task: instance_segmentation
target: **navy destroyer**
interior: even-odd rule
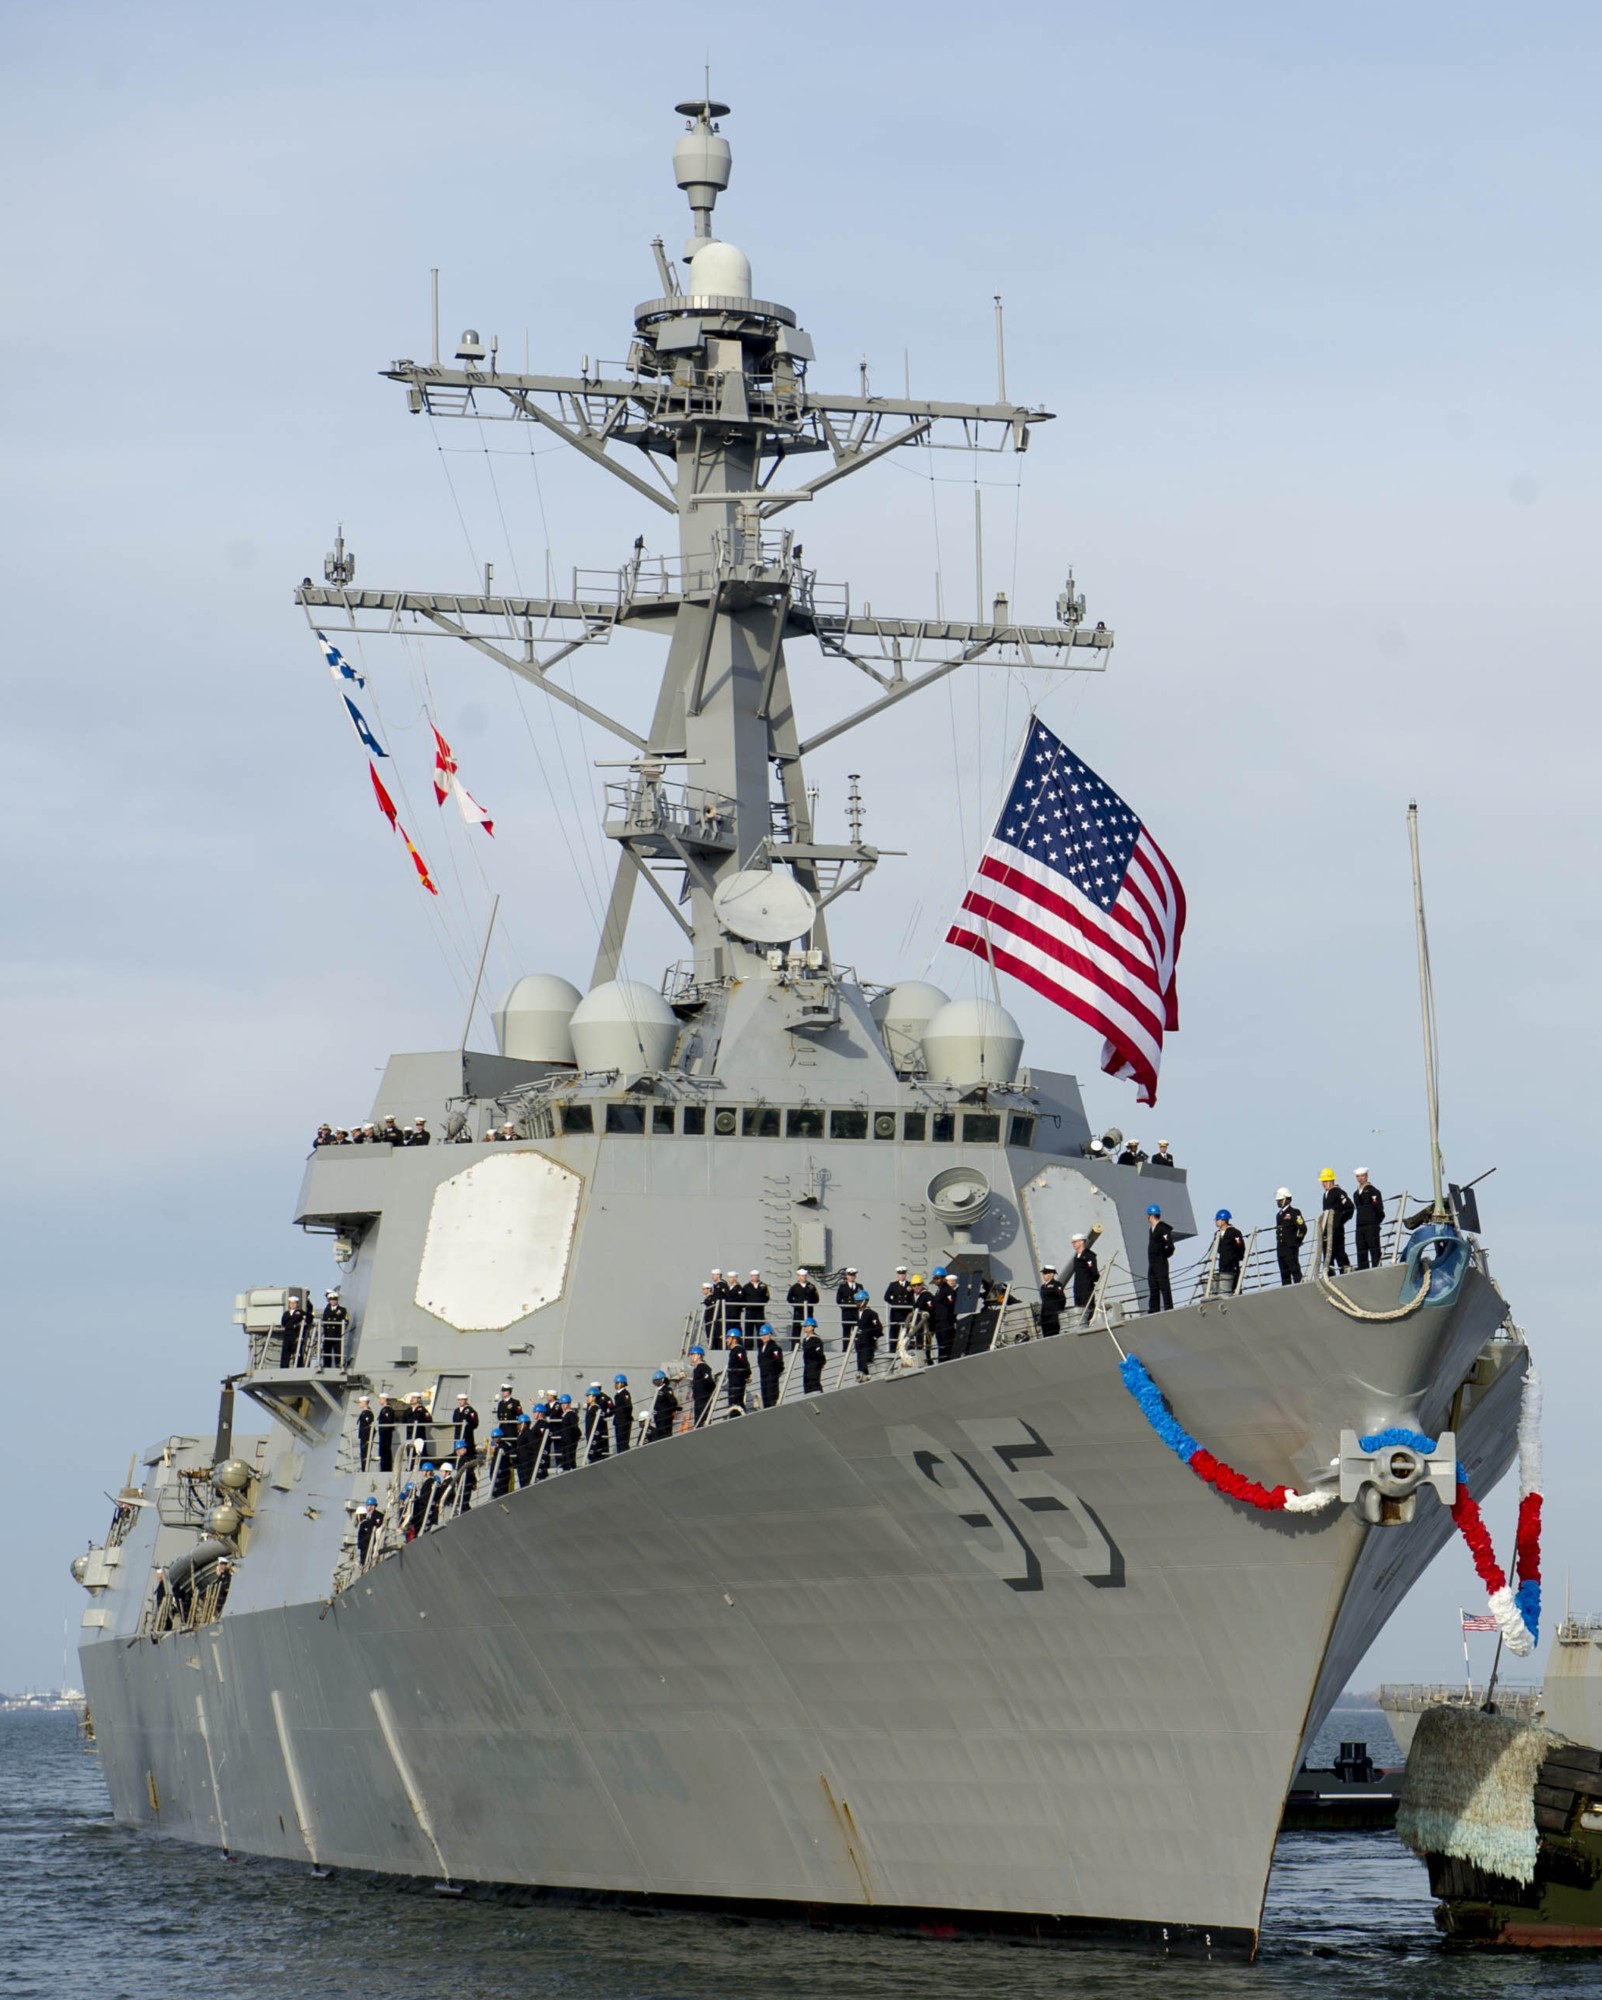
[[[1197,1238],[1183,1168],[1112,1158],[1067,1071],[1031,1057],[1004,1006],[835,958],[829,905],[866,885],[879,857],[854,814],[843,842],[818,837],[804,766],[813,751],[958,671],[990,663],[1105,668],[1114,639],[1069,581],[1048,622],[880,614],[806,568],[787,514],[898,451],[1031,445],[1043,408],[822,392],[797,314],[756,292],[747,256],[713,229],[731,163],[721,104],[685,103],[673,162],[694,232],[635,315],[626,363],[563,376],[506,372],[493,342],[387,368],[412,412],[542,428],[676,523],[671,556],[633,555],[543,597],[360,585],[343,543],[295,597],[336,655],[359,634],[423,634],[488,657],[619,742],[606,822],[617,866],[594,967],[530,969],[495,1011],[497,1046],[391,1056],[366,1144],[313,1150],[294,1210],[321,1267],[244,1291],[216,1428],[193,1417],[139,1452],[105,1538],[80,1557],[83,1679],[117,1819],[237,1855],[437,1882],[932,1930],[1123,1938],[1176,1951],[1251,1953],[1286,1787],[1338,1690],[1449,1533],[1454,1455],[1483,1494],[1510,1464],[1526,1352],[1477,1241],[1441,1222],[1426,1260],[1398,1223],[1379,1268],[1281,1288],[1253,1239],[1238,1288],[1176,1267],[1176,1309],[1144,1316],[1134,1285],[1154,1199],[1182,1244]],[[640,1414],[700,1358],[720,1377],[730,1354],[700,1288],[729,1259],[785,1286],[799,1267],[835,1282],[947,1267],[980,1288],[971,1351],[934,1366],[908,1318],[865,1373],[836,1352],[809,1394],[777,1312],[785,1368],[772,1404],[733,1409],[723,1380],[699,1420],[628,1432],[557,1457],[547,1430],[526,1484],[491,1470],[488,1413],[628,1380]],[[1119,1359],[1134,1350],[1173,1417],[1244,1473],[1329,1507],[1270,1513],[1198,1482],[1128,1392]],[[629,632],[667,641],[654,714],[618,719],[551,669]],[[657,985],[621,976],[632,900],[642,885],[684,933],[684,958]],[[1100,1241],[1096,1295],[1046,1339],[1037,1282],[1079,1233]],[[864,705],[830,720],[805,713],[803,661],[822,653],[863,672]],[[475,1474],[423,1472],[455,1454],[459,1397],[483,1412]],[[380,1471],[366,1417],[389,1395],[412,1400]],[[347,1316],[304,1336],[298,1301],[328,1288]],[[386,1143],[421,1120],[433,1144]]]

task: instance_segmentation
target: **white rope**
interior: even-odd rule
[[[1422,1306],[1429,1288],[1430,1275],[1428,1270],[1422,1270],[1419,1289],[1411,1299],[1406,1299],[1396,1308],[1384,1311],[1372,1311],[1360,1307],[1337,1287],[1327,1268],[1328,1246],[1332,1222],[1330,1212],[1320,1212],[1316,1225],[1314,1282],[1323,1297],[1352,1319],[1370,1323],[1396,1322],[1410,1316]]]

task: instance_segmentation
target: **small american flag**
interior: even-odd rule
[[[1175,970],[1186,917],[1180,880],[1133,810],[1038,719],[1032,721],[1008,797],[961,908],[981,922],[976,929],[957,920],[946,938],[1018,979],[1104,1035],[1103,1071],[1136,1081],[1140,1103],[1154,1104],[1164,1033],[1178,1028]]]
[[[1490,1613],[1474,1614],[1460,1613],[1463,1634],[1484,1633],[1493,1633],[1498,1629],[1494,1618]]]

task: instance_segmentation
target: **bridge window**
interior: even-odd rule
[[[653,1105],[652,1110],[651,1130],[657,1134],[673,1134],[675,1127],[675,1117],[674,1108],[670,1105]]]
[[[706,1108],[702,1105],[686,1105],[683,1109],[680,1129],[683,1136],[704,1136],[706,1131]]]
[[[923,1142],[927,1137],[927,1114],[923,1112],[907,1112],[903,1119],[903,1137],[907,1142]]]
[[[1027,1148],[1032,1146],[1035,1123],[1034,1118],[1013,1114],[1010,1119],[1008,1145]]]
[[[787,1136],[794,1138],[822,1138],[824,1131],[824,1114],[821,1108],[807,1106],[792,1109],[788,1112],[786,1122]]]
[[[780,1110],[773,1106],[756,1106],[744,1108],[742,1124],[743,1135],[770,1138],[780,1137]]]
[[[956,1136],[956,1115],[949,1111],[937,1111],[932,1116],[932,1126],[931,1137],[937,1143],[952,1143]]]
[[[562,1129],[565,1134],[591,1134],[594,1129],[592,1106],[585,1104],[568,1104],[562,1108]]]
[[[835,1109],[830,1114],[830,1137],[837,1139],[866,1139],[868,1130],[868,1114],[865,1109]]]
[[[636,1104],[613,1104],[606,1105],[605,1127],[607,1134],[632,1135],[643,1135],[645,1127],[645,1114],[643,1106]]]
[[[970,1114],[963,1115],[962,1126],[962,1136],[965,1143],[984,1144],[995,1144],[1000,1142],[1000,1115],[994,1113]]]

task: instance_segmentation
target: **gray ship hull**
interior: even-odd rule
[[[85,1646],[84,1676],[118,1819],[235,1852],[395,1875],[1049,1935],[1111,1931],[1217,1950],[1253,1948],[1281,1805],[1303,1746],[1348,1672],[1452,1527],[1429,1493],[1409,1525],[1370,1529],[1345,1507],[1297,1520],[1220,1499],[1160,1444],[1121,1385],[1107,1337],[1043,1340],[729,1421],[492,1502],[386,1560],[332,1600],[229,1614],[193,1633]],[[1472,1271],[1454,1303],[1386,1326],[1350,1321],[1306,1288],[1169,1314],[1139,1325],[1134,1343],[1188,1429],[1252,1477],[1302,1485],[1334,1456],[1339,1429],[1410,1417],[1443,1428],[1476,1354],[1506,1317],[1495,1287]],[[1482,1495],[1511,1461],[1522,1348],[1459,1420],[1460,1454]],[[1374,1306],[1398,1289],[1395,1270],[1351,1283]]]

